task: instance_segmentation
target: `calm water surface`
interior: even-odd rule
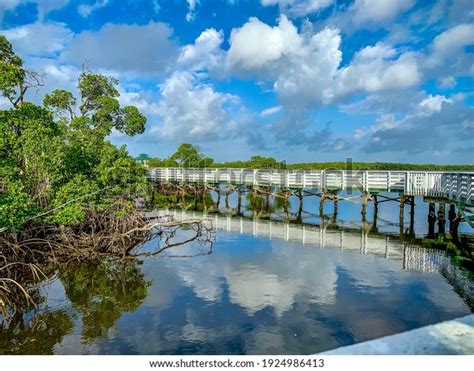
[[[57,277],[44,285],[41,295],[45,298],[39,309],[0,329],[0,353],[54,354],[309,354],[411,329],[471,313],[473,284],[470,273],[453,265],[452,259],[439,252],[429,251],[400,242],[398,238],[347,231],[341,235],[339,231],[325,233],[316,227],[306,227],[304,241],[298,238],[285,238],[286,225],[281,223],[259,224],[250,232],[248,228],[253,222],[245,219],[240,230],[235,227],[241,221],[231,218],[219,223],[211,253],[206,255],[208,247],[198,244],[192,244],[173,249],[174,257],[164,256],[119,262],[105,261],[93,264],[73,264],[57,273]],[[316,240],[317,236],[324,236],[324,247]],[[290,229],[294,237],[304,229]]]

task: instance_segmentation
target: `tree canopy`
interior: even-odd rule
[[[179,167],[202,168],[211,166],[213,163],[213,159],[202,154],[197,146],[191,145],[193,144],[183,143],[177,149],[171,156],[163,160],[156,158],[148,161],[148,167]]]

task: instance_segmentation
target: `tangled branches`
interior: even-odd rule
[[[157,256],[172,248],[192,242],[205,247],[206,255],[212,252],[212,225],[200,220],[190,220],[176,221],[171,216],[148,217],[138,211],[134,211],[123,215],[115,210],[110,209],[100,212],[88,212],[83,222],[70,226],[30,223],[21,232],[0,234],[0,313],[6,317],[36,304],[30,293],[36,283],[42,280],[60,264],[75,260],[92,260],[104,257],[115,259],[127,259],[142,256]],[[198,253],[178,255],[183,256],[203,255],[201,248]],[[178,240],[178,232],[183,231],[184,238]]]

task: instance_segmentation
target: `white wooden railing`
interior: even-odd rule
[[[298,188],[346,190],[357,190],[367,192],[401,192],[410,196],[420,196],[443,197],[463,202],[470,205],[474,204],[473,194],[474,190],[474,172],[459,172],[407,171],[384,171],[338,170],[300,170],[256,169],[223,168],[150,168],[149,175],[152,180],[193,183],[204,183],[213,184],[222,183],[263,186],[273,186],[293,188]]]

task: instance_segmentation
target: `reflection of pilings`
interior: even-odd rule
[[[366,216],[367,212],[366,210],[369,198],[369,196],[367,192],[364,192],[362,195],[362,206],[361,210],[362,220],[365,224],[366,221]]]
[[[445,218],[445,204],[444,202],[440,202],[439,204],[438,217],[438,230],[439,234],[444,234],[445,232],[446,219]]]
[[[454,228],[454,221],[456,217],[455,205],[452,202],[449,206],[449,210],[448,215],[450,232],[453,232]]]
[[[221,196],[220,187],[218,184],[216,191],[217,194],[216,209],[219,209]]]
[[[296,192],[297,198],[298,196],[299,204],[298,211],[296,217],[296,223],[301,224],[302,222],[303,201],[303,196],[302,189],[297,189]]]
[[[233,190],[232,186],[229,185],[226,190],[225,197],[225,205],[226,209],[228,209],[230,208],[229,203],[229,196],[233,191]]]
[[[438,250],[430,249],[419,247],[407,246],[404,250],[404,269],[413,270],[430,273],[435,273],[440,271],[442,267],[448,264],[449,260],[446,255],[442,252]]]
[[[302,216],[303,209],[303,205],[301,202],[296,216],[296,222],[297,224],[301,224],[303,223]]]
[[[240,186],[238,186],[237,189],[238,198],[237,213],[239,215],[241,214],[242,198],[242,191]]]
[[[449,215],[448,213],[449,219],[449,226],[452,239],[456,242],[458,241],[458,229],[461,218],[457,215],[456,211],[456,207],[452,202],[449,207]]]
[[[435,233],[435,223],[436,219],[435,208],[435,204],[432,202],[429,203],[428,222],[428,236],[429,238],[433,238]]]

